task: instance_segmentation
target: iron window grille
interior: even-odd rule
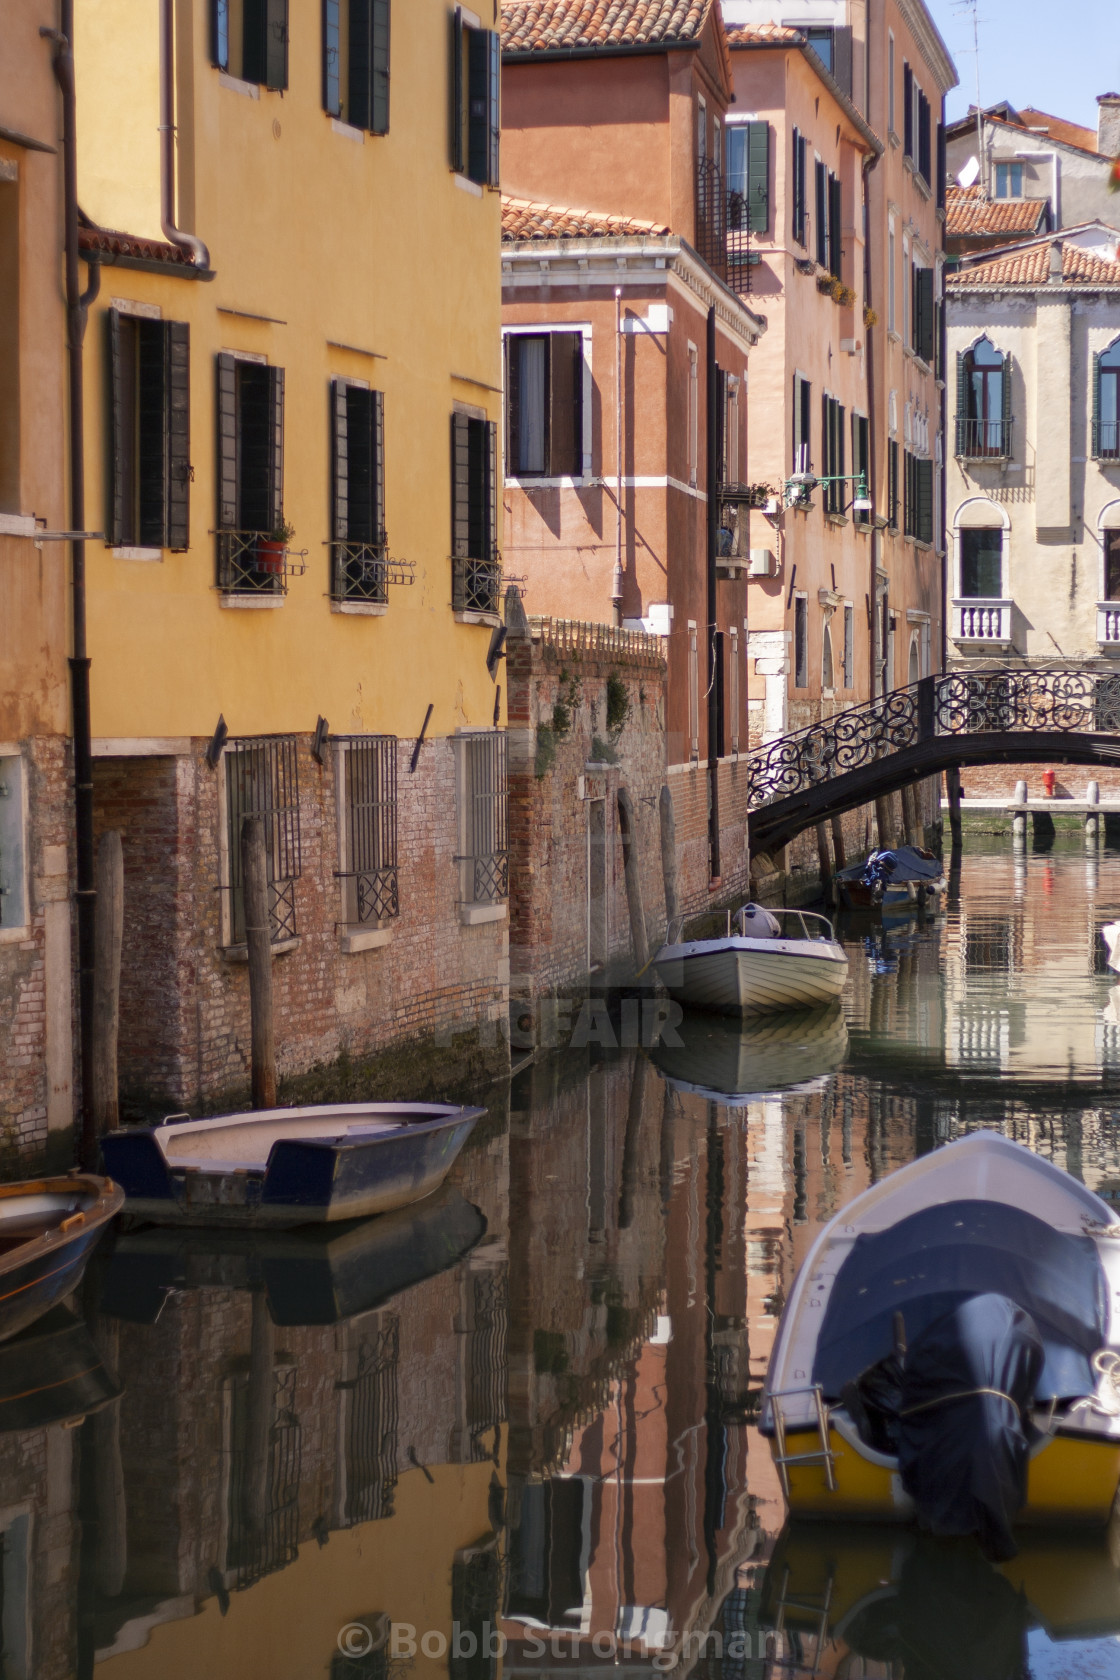
[[[758,257],[749,244],[752,228],[769,223],[768,205],[761,194],[753,201],[737,184],[729,191],[720,157],[708,156],[697,160],[695,226],[697,253],[718,277],[741,294],[750,291],[750,271]],[[755,171],[750,177],[751,186],[760,186],[759,164],[756,157]],[[748,185],[744,166],[743,188]]]
[[[386,527],[384,425],[384,394],[354,382],[338,379],[331,382],[331,417],[332,537],[330,543],[330,595],[333,600],[387,604],[389,584],[412,584],[414,569],[412,563],[390,557]]]
[[[497,424],[485,419],[457,412],[451,418],[452,539],[452,604],[454,610],[495,614],[499,611],[501,592],[501,560],[497,546]]]
[[[229,944],[236,946],[246,942],[241,851],[242,820],[248,816],[260,816],[264,822],[267,872],[270,891],[270,930],[273,943],[295,937],[297,929],[294,885],[301,873],[301,845],[296,737],[292,736],[230,738],[224,753],[226,784],[228,861],[228,918]]]
[[[301,1427],[294,1411],[296,1366],[279,1366],[271,1372],[272,1394],[265,1452],[261,1453],[254,1438],[253,1399],[248,1372],[237,1373],[231,1382],[230,1405],[228,1535],[226,1557],[226,1569],[235,1573],[236,1587],[241,1590],[296,1560],[299,1541],[299,1513],[298,1500],[301,1464]]]
[[[109,451],[108,542],[113,546],[134,546],[186,551],[189,547],[189,489],[192,473],[189,456],[190,340],[188,323],[134,317],[110,308],[107,317],[109,364]]]
[[[358,1345],[354,1378],[337,1385],[346,1395],[345,1454],[346,1479],[344,1521],[347,1526],[388,1518],[394,1514],[394,1496],[398,1478],[397,1457],[399,1346],[399,1321],[395,1318]]]
[[[349,925],[378,924],[399,915],[397,765],[398,740],[394,735],[345,736],[339,740],[343,793],[342,816],[342,869],[338,872],[343,884],[343,921]]]
[[[283,507],[284,408],[284,368],[243,360],[225,351],[217,356],[217,586],[228,593],[285,593],[288,577],[304,572],[306,553],[291,551],[286,540],[273,535],[285,529]]]
[[[503,1569],[496,1538],[492,1535],[457,1554],[452,1569],[452,1625],[472,1634],[470,1641],[456,1641],[448,1660],[448,1680],[496,1680],[497,1664],[493,1641],[487,1639],[487,1631],[498,1626],[502,1611]]]
[[[507,772],[507,736],[501,730],[472,733],[459,737],[461,760],[461,816],[465,847],[458,860],[463,871],[462,887],[464,902],[481,904],[502,902],[508,895],[509,854]]]

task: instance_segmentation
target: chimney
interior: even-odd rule
[[[1098,154],[1110,158],[1120,155],[1120,93],[1110,92],[1098,96]]]
[[[1063,278],[1063,247],[1061,239],[1056,239],[1051,242],[1049,258],[1049,283],[1061,285]]]

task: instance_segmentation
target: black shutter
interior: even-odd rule
[[[918,172],[927,184],[931,184],[931,108],[929,102],[923,92],[918,90]]]
[[[488,32],[475,28],[466,28],[467,66],[467,176],[479,185],[487,184],[490,155],[490,57]]]
[[[381,135],[388,132],[390,111],[390,0],[371,0],[370,132]]]
[[[368,129],[371,124],[371,0],[350,0],[348,47],[349,51],[347,119],[354,127]]]
[[[125,362],[122,338],[123,332],[121,315],[115,308],[108,311],[109,415],[108,528],[106,535],[111,546],[124,544],[127,520],[128,485],[131,476],[131,428],[125,423],[129,407],[126,399],[125,382]]]
[[[836,279],[842,279],[842,183],[838,178],[830,174],[828,180],[829,195],[828,242],[828,259],[830,271]]]
[[[265,0],[265,14],[266,28],[265,43],[264,80],[269,89],[282,90],[288,87],[288,0]]]
[[[792,169],[793,174],[792,187],[793,208],[792,221],[792,234],[795,241],[801,245],[805,244],[805,143],[804,138],[795,126],[793,133]]]
[[[469,558],[470,538],[470,427],[469,416],[455,412],[451,419],[451,527],[452,555],[456,558]]]
[[[822,395],[821,424],[822,458],[822,477],[828,477],[833,472],[831,451],[832,441],[830,427],[830,400],[826,395]]]
[[[853,80],[852,75],[852,27],[845,26],[833,29],[833,49],[832,76],[848,99],[852,97]]]
[[[501,44],[499,31],[489,31],[486,36],[489,54],[487,98],[487,118],[489,134],[489,145],[485,184],[496,188],[500,180],[500,145],[501,131],[500,108],[501,72]]]
[[[217,356],[217,483],[218,498],[217,521],[220,530],[236,530],[239,524],[238,480],[239,476],[239,442],[236,359],[227,352]]]
[[[191,469],[190,458],[190,331],[188,323],[171,321],[165,327],[166,373],[165,382],[167,425],[167,480],[165,546],[176,552],[186,551],[190,546],[189,523]]]
[[[506,438],[507,470],[512,476],[517,476],[520,468],[520,335],[510,334],[505,337],[504,345],[505,365]]]
[[[268,370],[269,380],[269,506],[273,530],[283,524],[284,400],[284,368],[270,366]]]
[[[751,122],[747,125],[746,150],[747,230],[753,232],[766,232],[770,225],[769,169],[770,165],[770,125],[766,122]]]
[[[464,173],[466,166],[465,130],[466,126],[467,78],[465,28],[460,7],[456,7],[451,17],[450,60],[450,83],[451,167],[455,172]]]
[[[944,121],[938,121],[936,129],[936,168],[937,172],[936,191],[937,195],[936,200],[939,209],[945,209],[946,203],[947,163],[945,130]]]
[[[385,478],[384,417],[384,393],[372,390],[370,409],[371,443],[371,499],[375,544],[385,540],[386,524]]]
[[[498,546],[497,539],[498,438],[498,428],[496,423],[489,421],[485,423],[486,445],[486,516],[487,550],[484,558],[491,561],[496,560]]]
[[[331,475],[332,489],[331,534],[335,542],[347,541],[349,530],[349,449],[347,387],[345,380],[332,380],[330,390],[331,426]]]
[[[818,160],[815,165],[816,259],[820,266],[827,267],[829,255],[828,222],[829,195],[828,190],[828,173],[825,164]]]
[[[913,112],[913,73],[908,63],[904,63],[903,90],[904,114],[904,155],[913,159],[914,153]]]
[[[341,116],[341,39],[340,0],[323,0],[322,17],[323,84],[322,95],[324,110],[333,116]]]

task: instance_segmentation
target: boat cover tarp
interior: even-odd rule
[[[942,864],[936,857],[909,846],[874,850],[862,865],[855,865],[841,873],[840,878],[855,880],[868,887],[881,883],[886,886],[913,882],[919,884],[938,880],[943,872]]]
[[[883,1231],[857,1237],[835,1280],[817,1342],[812,1381],[820,1384],[827,1400],[838,1401],[845,1386],[888,1357],[894,1349],[894,1314],[901,1311],[910,1345],[941,1316],[982,1290],[1002,1294],[1032,1316],[1046,1356],[1035,1394],[1040,1403],[1083,1396],[1095,1388],[1089,1360],[1106,1340],[1107,1288],[1099,1257],[1092,1239],[1059,1232],[1033,1214],[1008,1204],[981,1200],[960,1200],[923,1209]]]

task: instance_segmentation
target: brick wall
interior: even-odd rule
[[[1042,772],[1049,768],[1055,772],[1055,795],[1084,801],[1090,781],[1097,781],[1102,799],[1120,799],[1120,771],[1088,765],[1069,765],[1056,763],[1048,766],[1044,764],[968,766],[961,770],[962,797],[968,798],[1012,801],[1018,780],[1026,781],[1029,798],[1044,798]]]

